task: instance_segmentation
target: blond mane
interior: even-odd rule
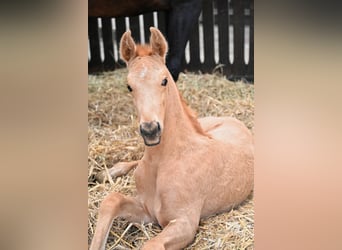
[[[199,122],[197,118],[197,114],[188,106],[185,100],[181,94],[179,92],[179,95],[183,109],[185,113],[189,119],[192,124],[192,125],[196,132],[200,134],[211,138],[211,136],[207,133],[204,131]]]

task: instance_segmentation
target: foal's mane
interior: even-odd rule
[[[196,132],[202,135],[209,137],[211,137],[209,134],[204,131],[199,122],[197,118],[197,116],[195,112],[188,106],[185,100],[181,94],[179,92],[179,95],[183,109],[185,113],[189,119],[192,124],[192,125]]]

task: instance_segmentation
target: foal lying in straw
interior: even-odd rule
[[[181,249],[193,241],[201,218],[228,210],[242,202],[250,193],[253,187],[253,150],[252,135],[242,122],[228,117],[209,117],[197,119],[193,112],[184,102],[170,74],[165,65],[165,58],[167,51],[167,44],[163,36],[157,28],[151,28],[150,45],[136,45],[129,30],[122,36],[120,46],[121,57],[128,65],[128,88],[132,95],[137,109],[139,122],[139,130],[146,146],[143,158],[139,161],[126,163],[122,161],[109,170],[113,178],[125,174],[137,166],[134,174],[137,191],[137,197],[128,197],[118,193],[112,193],[105,198],[100,207],[96,230],[90,248],[92,250],[105,249],[105,244],[114,219],[119,217],[134,222],[143,223],[156,222],[164,228],[159,235],[145,243],[142,249]]]

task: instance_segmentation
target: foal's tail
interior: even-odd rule
[[[103,170],[96,175],[96,180],[101,183],[106,179],[109,180],[114,179],[121,176],[125,175],[135,167],[139,164],[139,159],[138,161],[126,162],[119,162],[115,164],[112,168]]]

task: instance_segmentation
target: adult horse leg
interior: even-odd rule
[[[201,11],[202,5],[202,0],[186,0],[184,1],[171,1],[171,8],[168,14],[168,22],[167,35],[169,47],[168,55],[167,60],[167,66],[169,70],[175,81],[177,81],[181,68],[186,44],[190,37],[191,30],[198,19]]]
[[[112,168],[108,169],[108,172],[110,176],[114,179],[121,176],[125,175],[135,167],[138,165],[139,161],[133,161],[131,162],[119,162],[115,164]],[[96,180],[101,183],[102,182],[103,182],[107,174],[107,172],[106,170],[102,170],[95,176]]]
[[[135,198],[125,196],[119,193],[114,193],[110,194],[105,198],[101,204],[99,211],[98,220],[95,231],[90,248],[90,250],[105,250],[105,246],[109,233],[111,227],[114,219],[120,217],[128,220],[134,222],[151,222],[149,215],[145,211],[141,203]]]

